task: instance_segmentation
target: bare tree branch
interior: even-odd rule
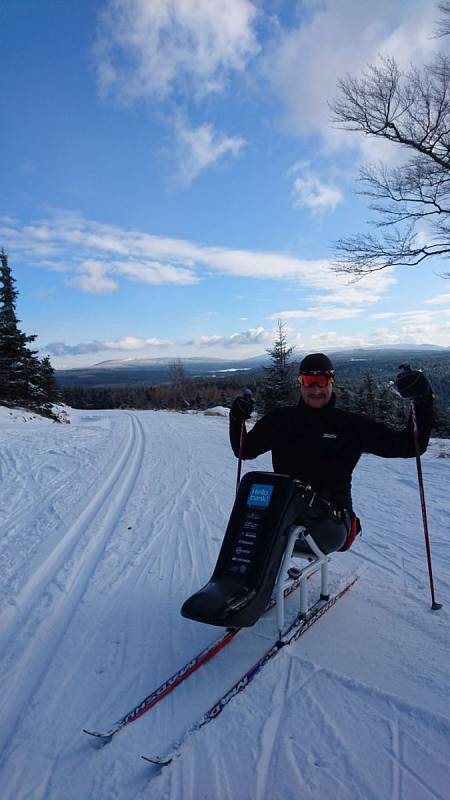
[[[402,166],[391,168],[380,162],[365,165],[360,171],[359,182],[361,187],[358,193],[371,199],[369,207],[377,216],[371,223],[380,231],[380,235],[358,234],[337,242],[336,269],[356,277],[394,265],[414,266],[429,258],[450,255],[450,56],[438,53],[433,61],[419,69],[411,67],[408,72],[401,72],[394,58],[383,58],[378,65],[369,65],[360,78],[347,76],[339,82],[339,95],[332,107],[335,123],[343,129],[357,131],[367,136],[384,139],[412,153],[410,159]],[[450,0],[447,9],[450,18]]]
[[[442,15],[436,24],[435,33],[436,38],[442,38],[446,36],[450,35],[450,3],[448,0],[444,0],[438,3],[438,8]]]

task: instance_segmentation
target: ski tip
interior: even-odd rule
[[[103,745],[109,743],[113,739],[113,734],[107,734],[94,731],[91,731],[87,729],[83,729],[83,733],[84,733],[91,737],[99,744]]]
[[[145,761],[161,767],[169,765],[172,761],[172,757],[168,757],[164,758],[159,756],[149,757],[142,755],[141,758]]]

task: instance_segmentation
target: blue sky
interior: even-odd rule
[[[57,368],[92,364],[115,358],[208,356],[243,358],[261,353],[272,342],[278,318],[285,322],[289,341],[299,352],[401,343],[427,343],[450,346],[450,283],[439,276],[450,268],[446,261],[379,272],[353,285],[330,269],[334,240],[363,229],[371,214],[355,191],[358,165],[381,157],[392,164],[400,157],[394,148],[335,129],[328,110],[340,75],[357,74],[384,54],[394,55],[401,66],[425,62],[444,41],[431,38],[437,5],[429,0],[303,0],[37,0],[7,0],[0,5],[2,36],[1,94],[2,98],[0,244],[8,252],[20,293],[17,310],[25,332],[38,334],[37,344]]]

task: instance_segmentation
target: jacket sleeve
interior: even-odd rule
[[[259,420],[250,431],[247,431],[244,423],[244,428],[243,451],[242,456],[244,460],[252,459],[272,449],[272,444],[276,429],[276,412],[271,412]],[[236,457],[239,457],[241,429],[241,422],[230,415],[229,420],[229,430],[231,446]]]
[[[396,430],[383,423],[377,422],[367,417],[360,416],[360,425],[361,447],[363,452],[389,458],[407,458],[416,456],[412,417],[411,412],[404,430]],[[431,395],[424,400],[415,404],[418,433],[419,447],[421,455],[426,451],[429,441],[433,420],[433,400]]]

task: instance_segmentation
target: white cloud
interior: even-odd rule
[[[107,276],[107,264],[99,261],[87,260],[82,265],[82,273],[66,280],[67,284],[78,288],[85,292],[100,294],[117,290],[118,286],[116,282]]]
[[[189,241],[151,235],[141,231],[96,223],[75,214],[55,213],[54,217],[23,228],[15,227],[9,236],[14,242],[14,250],[31,263],[35,263],[35,253],[40,251],[42,239],[41,230],[45,231],[49,247],[55,251],[54,263],[64,263],[72,272],[69,282],[84,291],[99,292],[111,291],[116,288],[118,277],[149,284],[196,284],[206,272],[210,277],[213,272],[232,277],[244,277],[259,280],[282,280],[302,289],[302,299],[315,304],[344,305],[356,307],[376,303],[396,281],[392,268],[368,276],[358,283],[349,284],[347,276],[332,271],[326,259],[308,260],[277,252],[262,252],[201,245]],[[52,258],[47,258],[47,264],[52,263]],[[7,235],[4,244],[10,244]]]
[[[435,312],[423,310],[416,310],[412,309],[404,312],[386,312],[374,313],[369,316],[373,319],[388,319],[400,321],[406,324],[427,323],[432,320],[434,315],[444,313],[441,311]]]
[[[217,3],[206,0],[107,0],[99,16],[97,44],[94,51],[100,95],[110,96],[126,107],[138,101],[157,104],[162,111],[161,119],[174,126],[178,166],[178,179],[187,186],[204,170],[228,157],[237,157],[247,142],[239,135],[230,135],[217,131],[211,123],[192,127],[175,116],[174,109],[187,108],[193,100],[197,105],[212,93],[224,92],[234,74],[239,75],[260,50],[254,27],[261,13],[252,0],[223,0]]]
[[[211,346],[216,345],[222,345],[225,340],[225,336],[215,335],[203,335],[194,340],[185,343],[188,345]]]
[[[211,124],[203,124],[196,128],[192,128],[179,122],[176,126],[176,135],[178,147],[179,177],[184,184],[189,184],[205,169],[230,156],[236,158],[246,144],[245,140],[239,136],[226,136],[216,131]]]
[[[306,319],[310,318],[319,320],[344,319],[352,318],[364,312],[362,308],[341,308],[326,306],[324,307],[314,307],[302,310],[280,311],[270,315],[269,319],[277,320]]]
[[[294,179],[292,192],[291,194],[294,206],[299,207],[308,207],[312,213],[316,214],[334,210],[338,204],[342,203],[344,198],[340,189],[332,184],[324,182],[317,174],[310,170],[308,164],[299,162],[290,169],[290,174],[297,175]]]
[[[384,327],[377,329],[371,333],[370,340],[373,344],[381,344],[416,343],[435,345],[450,346],[450,309],[441,309],[433,311],[412,310],[407,312],[377,314],[371,315],[372,318],[381,319],[388,319],[391,323],[390,328]]]
[[[132,336],[127,336],[122,338],[111,341],[105,341],[103,344],[105,349],[120,350],[141,350],[147,347],[165,347],[173,343],[172,341],[158,338],[146,338],[148,339]]]
[[[38,300],[43,301],[44,301],[51,297],[56,293],[56,288],[52,288],[48,287],[50,288],[39,288],[35,291],[35,295]]]
[[[229,338],[228,346],[241,345],[254,345],[255,343],[260,344],[267,342],[273,338],[273,331],[269,331],[261,327],[255,327],[242,332],[232,334]]]
[[[204,311],[206,312],[202,312],[195,316],[191,318],[191,322],[196,323],[203,323],[212,317],[217,316],[219,312],[213,311]]]
[[[249,60],[258,52],[259,48],[253,28],[258,12],[255,4],[249,0],[222,0],[216,3],[209,0],[108,0],[100,15],[98,40],[95,53],[97,62],[99,87],[103,94],[110,93],[126,104],[139,99],[161,99],[177,92],[188,92],[199,98],[223,89],[231,72],[243,70]]]
[[[40,349],[53,357],[85,355],[107,351],[135,351],[150,347],[163,348],[174,343],[170,340],[151,338],[147,339],[133,336],[128,336],[111,341],[94,341],[70,345],[63,342],[53,342]]]
[[[355,76],[361,73],[368,63],[375,63],[381,54],[394,55],[402,69],[413,63],[417,65],[428,59],[432,51],[443,45],[431,37],[436,11],[435,0],[409,0],[407,5],[386,0],[379,0],[376,5],[370,0],[330,0],[317,5],[308,16],[301,18],[296,28],[281,32],[277,42],[266,59],[267,74],[282,104],[286,125],[295,133],[305,135],[320,133],[330,150],[351,143],[364,149],[368,148],[372,159],[379,156],[376,141],[337,130],[332,124],[329,103],[336,94],[338,79],[348,73]]]
[[[429,299],[424,302],[427,304],[441,304],[450,303],[450,293],[442,293],[444,294],[440,294],[433,298]]]
[[[191,270],[157,262],[142,261],[140,262],[131,260],[126,262],[112,262],[110,266],[114,273],[127,277],[134,281],[156,285],[173,283],[183,285],[189,285],[198,283],[199,279],[197,275]]]
[[[439,324],[433,323],[401,326],[397,331],[385,327],[378,329],[371,334],[370,341],[373,345],[398,344],[415,344],[419,342],[422,344],[450,346],[450,321],[449,323]]]
[[[36,267],[47,269],[53,272],[62,272],[60,273],[70,272],[71,268],[71,264],[64,261],[59,261],[56,259],[52,260],[40,259],[36,259],[33,264]]]
[[[72,356],[92,354],[98,353],[105,349],[104,344],[98,341],[94,341],[92,342],[82,343],[74,345],[68,345],[63,342],[53,342],[49,343],[44,347],[40,350],[53,357],[67,356],[68,355]]]
[[[341,335],[334,331],[324,331],[323,333],[312,335],[305,341],[304,350],[323,352],[341,349],[347,349],[367,346],[368,341],[367,337],[360,334],[350,335]]]
[[[192,346],[208,347],[217,346],[228,348],[236,346],[251,346],[263,344],[273,339],[273,330],[268,330],[262,327],[257,327],[243,331],[234,333],[230,336],[216,335],[209,336],[205,335],[185,343],[186,344]]]

